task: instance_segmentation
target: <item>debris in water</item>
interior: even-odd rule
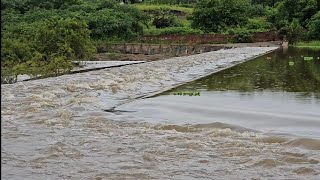
[[[313,57],[304,57],[305,62],[306,61],[313,60]]]
[[[173,95],[177,95],[184,96],[188,95],[191,96],[200,96],[200,91],[196,91],[198,92],[174,92]]]

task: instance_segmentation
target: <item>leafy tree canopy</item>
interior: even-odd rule
[[[247,10],[249,6],[249,0],[201,0],[197,3],[191,18],[193,20],[192,25],[193,27],[198,28],[207,32],[220,32],[224,31],[228,27],[233,26],[235,27],[243,25],[247,22],[248,18],[247,17]]]

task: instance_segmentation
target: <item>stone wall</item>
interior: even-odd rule
[[[229,42],[233,35],[215,34],[204,34],[202,35],[168,35],[148,36],[144,36],[141,40],[148,43],[139,43],[107,44],[101,45],[97,47],[98,53],[109,52],[131,54],[143,54],[147,55],[162,54],[169,54],[177,56],[184,55],[189,55],[218,50],[224,48],[229,48],[236,47],[238,44],[221,44],[224,43]],[[270,44],[268,45],[263,44],[264,42],[279,41],[280,39],[274,31],[269,32],[253,33],[253,41],[255,42],[263,43],[259,46],[270,46]],[[245,43],[245,46],[257,46],[257,44],[253,43]],[[150,42],[157,42],[161,44],[150,44]]]
[[[212,45],[170,45],[164,44],[166,45],[160,44],[135,44],[125,43],[123,44],[110,44],[102,45],[97,48],[99,53],[110,52],[116,53],[133,54],[143,54],[147,55],[164,54],[168,54],[176,56],[196,54],[218,50],[223,48],[226,46]]]
[[[244,47],[262,47],[279,46],[281,42],[276,41],[272,42],[268,42],[250,43],[228,44],[201,44],[197,45],[185,44],[149,44],[137,43],[109,44],[101,45],[97,47],[98,53],[103,53],[107,52],[112,53],[135,54],[153,55],[158,54],[166,54],[174,56],[179,56],[197,54],[207,52],[214,51],[225,48]]]
[[[230,35],[218,34],[204,34],[202,35],[160,35],[144,36],[144,37],[140,39],[145,42],[153,42],[158,41],[174,43],[179,43],[198,44],[221,43],[225,43],[229,42],[232,38],[234,36]],[[255,42],[262,42],[275,41],[280,40],[275,31],[269,31],[271,32],[266,32],[252,33],[254,43]]]

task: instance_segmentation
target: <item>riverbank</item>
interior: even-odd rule
[[[320,49],[320,41],[310,41],[308,42],[299,42],[293,45],[292,46],[300,48],[309,48],[316,49]]]

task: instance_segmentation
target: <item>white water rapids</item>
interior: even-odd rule
[[[5,179],[313,179],[319,179],[320,167],[320,143],[318,139],[291,139],[284,136],[278,136],[268,135],[244,129],[240,130],[231,126],[222,124],[198,124],[194,125],[162,124],[160,119],[153,122],[144,122],[138,117],[134,117],[127,113],[120,115],[103,111],[129,101],[141,96],[150,94],[245,61],[249,59],[275,49],[275,47],[251,47],[222,50],[186,57],[182,57],[115,68],[18,83],[7,85],[1,85],[1,138],[2,142],[1,155],[2,172],[1,177]]]

